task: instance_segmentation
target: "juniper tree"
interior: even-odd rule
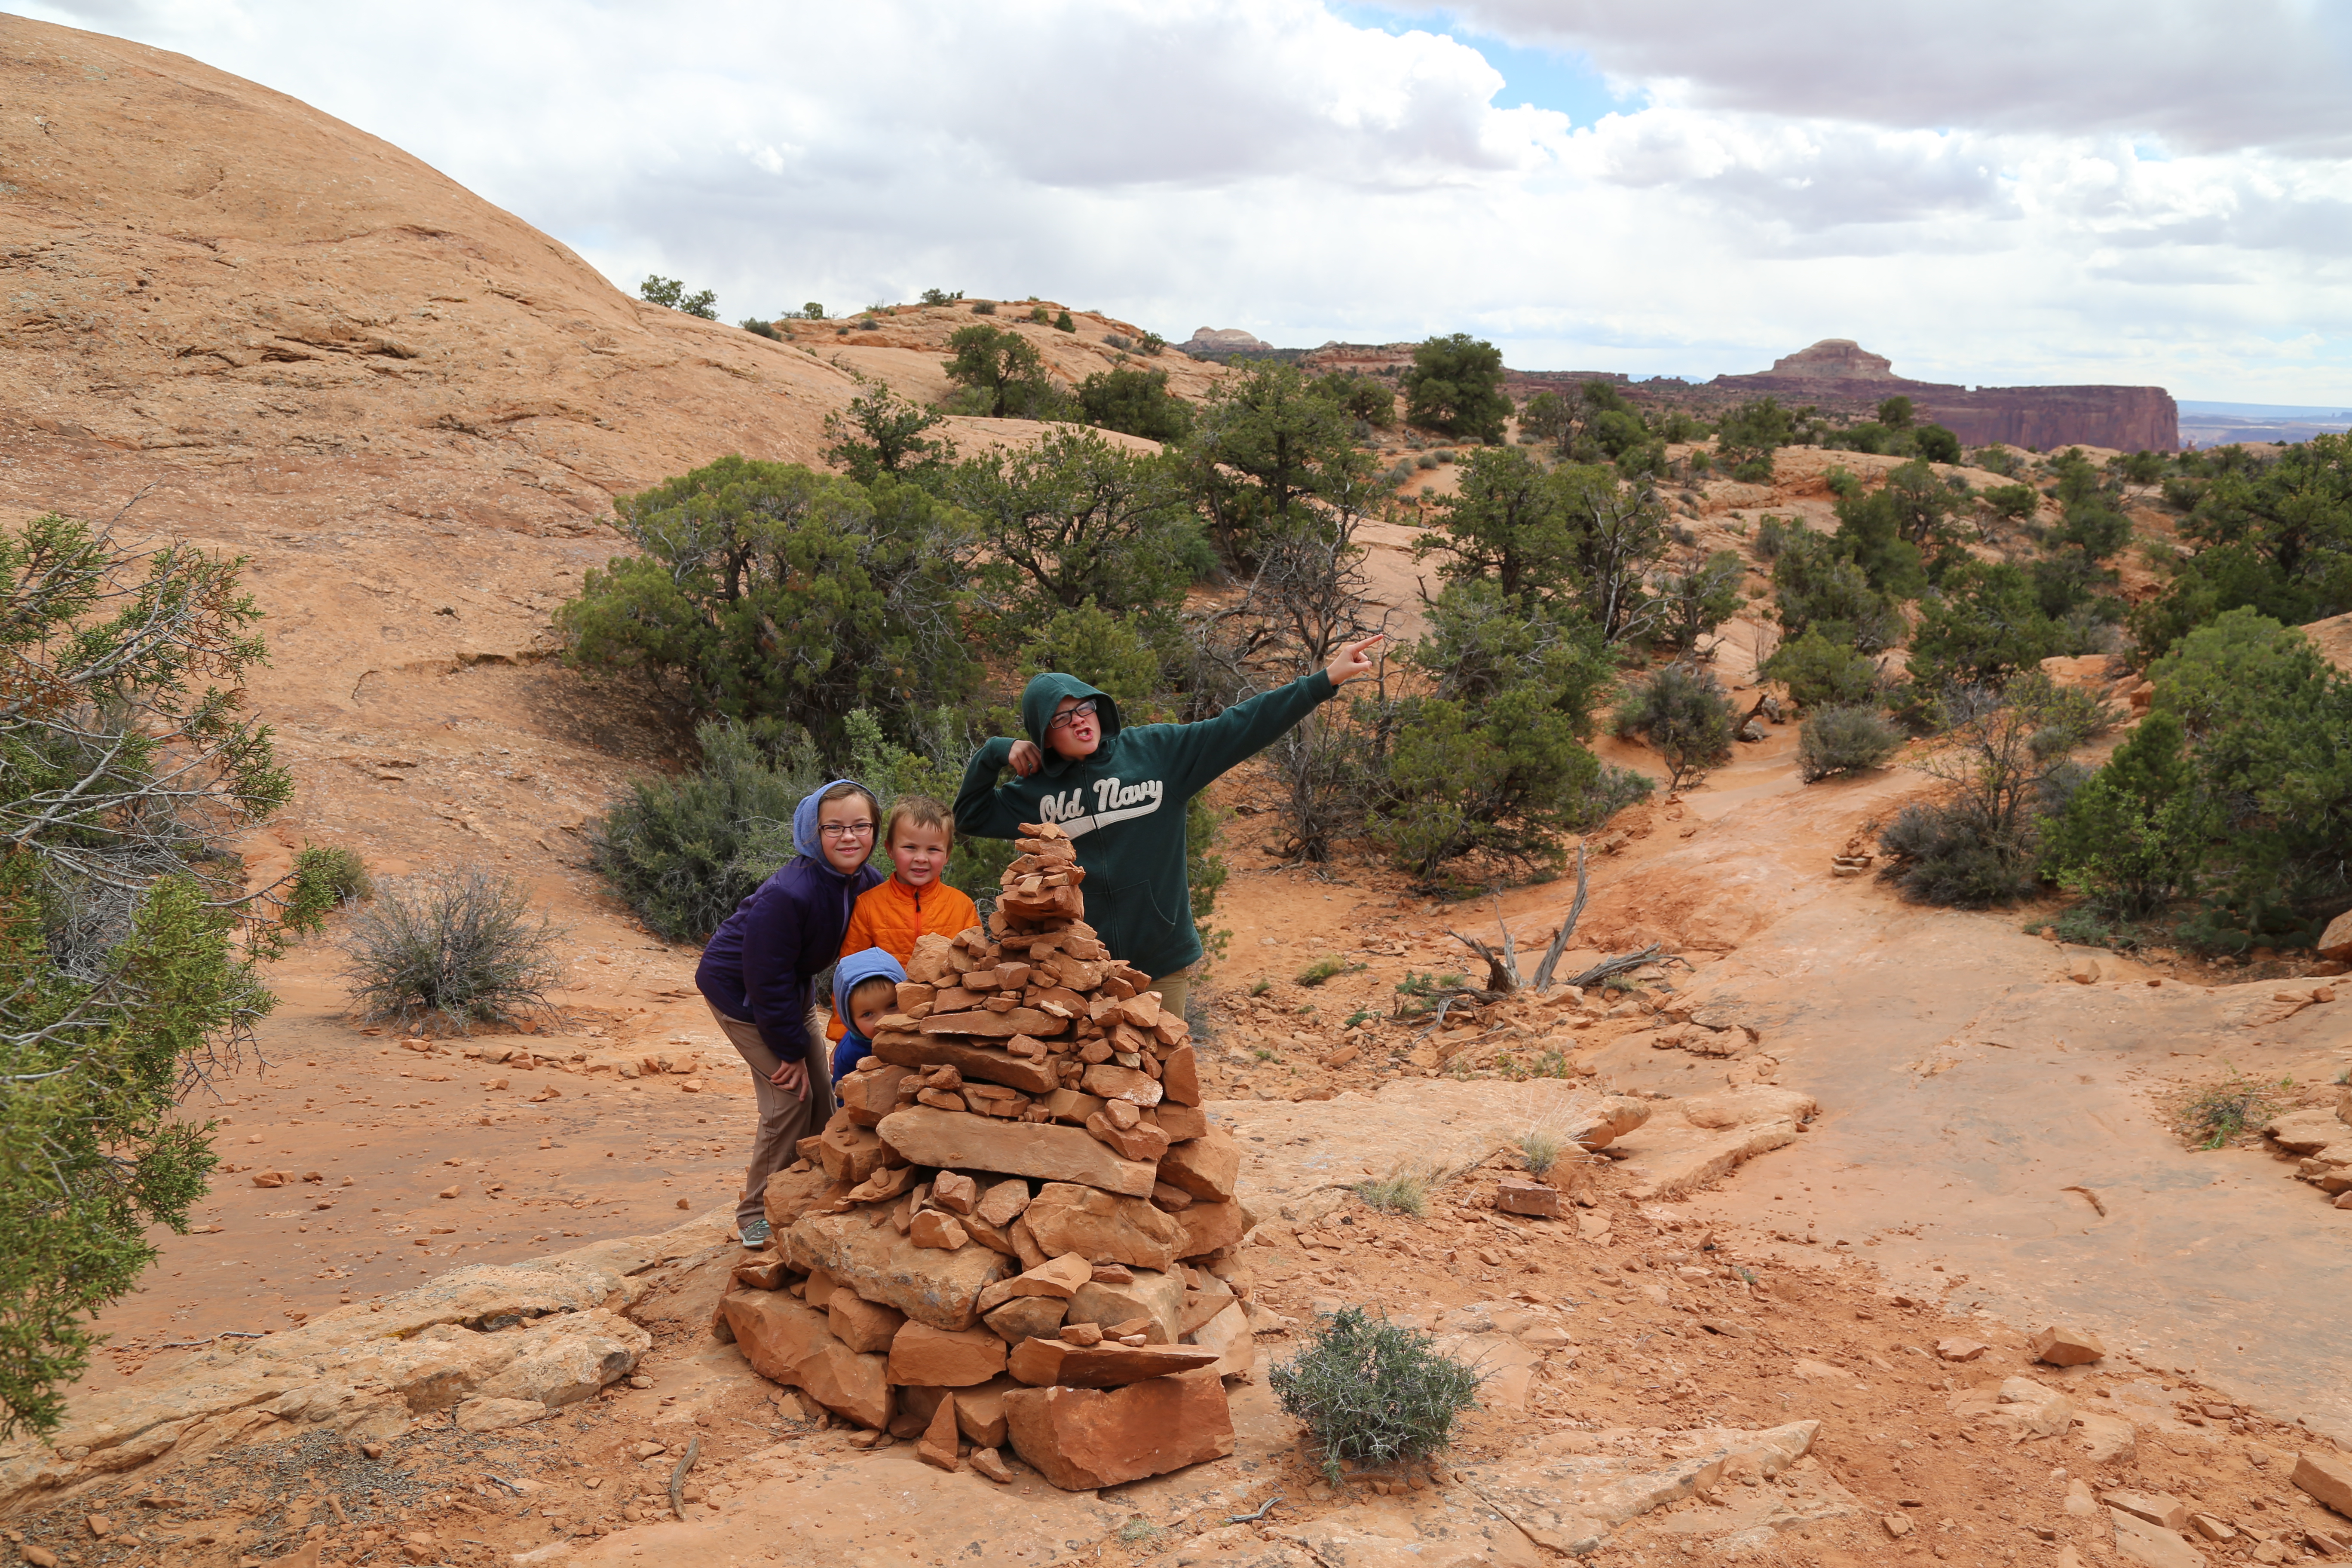
[[[244,711],[238,688],[264,657],[256,605],[238,586],[241,565],[174,542],[142,551],[102,529],[50,513],[0,539],[0,1436],[53,1428],[63,1412],[59,1390],[88,1365],[93,1314],[126,1293],[156,1255],[150,1226],[183,1231],[215,1163],[207,1123],[181,1113],[182,1094],[235,1062],[273,1003],[253,964],[279,952],[288,930],[313,929],[333,896],[316,851],[305,851],[291,882],[249,895],[226,837],[271,815],[292,791],[265,728]]]

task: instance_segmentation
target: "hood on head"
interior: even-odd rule
[[[855,1029],[855,1025],[848,1013],[847,997],[859,983],[878,975],[901,983],[907,978],[904,969],[895,957],[881,948],[874,947],[856,952],[840,959],[835,966],[833,984],[834,1012],[846,1028]]]
[[[840,784],[851,784],[861,789],[866,788],[853,779],[837,779],[826,784],[804,797],[795,809],[793,823],[794,849],[802,855],[826,865],[818,834],[818,815],[823,795]]]
[[[1118,737],[1121,722],[1115,699],[1073,676],[1057,672],[1044,672],[1031,679],[1022,696],[1021,710],[1024,726],[1031,741],[1045,752],[1045,768],[1055,771],[1069,763],[1046,744],[1047,725],[1064,697],[1094,698],[1101,737],[1097,751],[1106,748]]]

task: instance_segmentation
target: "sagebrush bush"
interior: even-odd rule
[[[639,780],[589,833],[593,864],[652,931],[669,941],[704,942],[741,900],[794,854],[790,824],[798,803],[828,778],[813,748],[802,741],[770,756],[739,726],[711,721],[696,730],[704,762],[699,771],[679,777]]]
[[[1901,729],[1874,707],[1856,705],[1823,708],[1810,714],[1801,724],[1798,761],[1800,777],[1807,783],[1881,767],[1903,748],[1906,738]]]
[[[1370,1317],[1361,1308],[1349,1307],[1330,1319],[1292,1361],[1273,1367],[1268,1381],[1286,1412],[1305,1426],[1334,1485],[1339,1483],[1343,1460],[1374,1466],[1426,1458],[1449,1445],[1454,1421],[1474,1405],[1481,1376],[1472,1365],[1437,1352],[1431,1335]]]
[[[509,877],[471,868],[402,879],[383,886],[374,903],[354,920],[342,943],[351,962],[344,972],[352,1001],[369,1021],[393,1019],[406,1026],[436,1017],[464,1033],[476,1022],[510,1021],[524,1013],[553,1014],[545,993],[563,976],[554,949],[563,933],[543,914],[533,915],[527,890]]]

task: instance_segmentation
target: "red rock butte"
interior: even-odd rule
[[[1717,376],[1710,386],[1728,392],[1801,397],[1811,402],[1874,401],[1899,395],[1910,396],[1918,417],[1949,427],[1965,445],[2007,444],[2045,450],[2074,445],[2136,450],[2172,450],[2179,445],[2178,408],[2168,390],[2153,386],[2089,385],[1975,388],[1915,381],[1895,375],[1888,358],[1871,353],[1852,340],[1828,339],[1778,360],[1768,373]]]

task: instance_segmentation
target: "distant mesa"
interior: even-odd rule
[[[1775,362],[1769,375],[1813,379],[1895,380],[1890,359],[1866,351],[1852,339],[1825,339]]]
[[[1776,361],[1771,370],[1759,374],[1717,376],[1709,386],[1730,393],[1792,396],[1839,412],[1858,412],[1892,395],[1910,397],[1917,418],[1950,428],[1964,445],[2006,444],[2046,450],[2077,445],[2129,450],[2173,450],[2179,445],[2179,416],[2173,396],[2162,387],[2100,385],[1979,388],[1913,381],[1893,374],[1891,361],[1847,339],[1828,339]]]
[[[1181,351],[1200,355],[1226,355],[1247,353],[1273,353],[1274,346],[1242,329],[1219,329],[1204,326],[1196,329],[1190,340],[1177,346]]]

